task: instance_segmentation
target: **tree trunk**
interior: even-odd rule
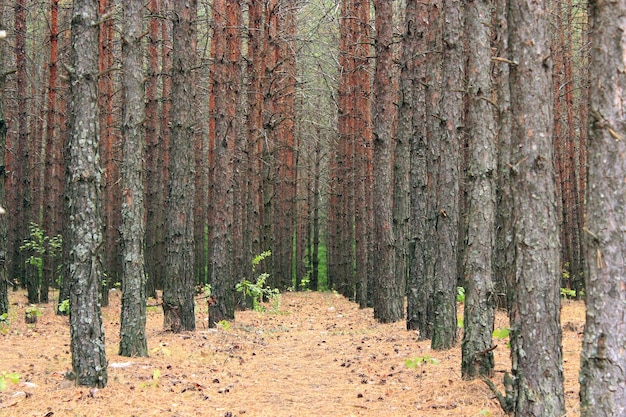
[[[158,97],[159,57],[158,49],[160,20],[157,16],[159,12],[157,0],[150,0],[148,4],[148,12],[151,16],[148,21],[147,60],[147,73],[145,91],[146,96],[145,117],[145,133],[146,151],[145,155],[146,225],[145,248],[145,269],[147,277],[146,296],[155,297],[157,288],[161,280],[156,279],[160,272],[160,262],[161,256],[158,252],[158,244],[159,234],[165,218],[162,208],[162,203],[158,198],[163,195],[160,191],[163,187],[162,169],[159,163],[159,154],[163,146],[159,137],[159,101]]]
[[[103,274],[101,263],[101,248],[103,241],[102,201],[100,191],[102,175],[99,163],[98,140],[98,97],[97,92],[99,44],[99,28],[92,23],[99,20],[97,0],[74,0],[72,18],[71,99],[69,125],[71,129],[66,165],[67,173],[66,201],[68,205],[69,221],[67,229],[67,245],[69,249],[68,270],[70,283],[70,328],[73,371],[78,385],[104,387],[107,383],[107,364],[100,304],[100,291]]]
[[[433,296],[432,306],[434,310],[433,321],[432,348],[443,350],[451,348],[457,341],[456,292],[458,276],[457,269],[458,236],[459,228],[459,172],[463,109],[463,44],[462,3],[457,0],[443,0],[443,51],[441,97],[439,113],[440,120],[430,151],[431,165],[428,169],[431,176],[430,182],[431,204],[427,212],[428,219],[431,223],[432,234],[428,237],[432,246]]]
[[[196,31],[195,27],[197,4],[196,0],[174,0],[171,8],[177,12],[172,15],[173,28],[172,63],[172,88],[171,141],[169,151],[171,162],[169,173],[169,190],[167,210],[167,232],[166,271],[163,294],[164,328],[176,332],[195,329],[194,302],[194,250],[193,237],[194,167],[193,148],[195,119],[194,102],[195,92],[193,75],[195,58],[194,50]]]
[[[374,316],[380,322],[395,322],[404,318],[404,295],[395,270],[395,247],[392,223],[392,194],[393,186],[391,173],[394,135],[393,123],[395,111],[392,76],[393,72],[392,35],[393,10],[391,2],[384,0],[374,0],[376,35],[375,41],[376,55],[376,68],[374,76],[374,92],[375,96],[373,130],[374,159],[373,163],[374,185],[374,245],[376,246],[374,280]]]
[[[510,181],[511,120],[510,107],[509,74],[509,64],[499,61],[495,70],[497,87],[498,120],[496,194],[495,237],[493,256],[494,289],[498,308],[508,309],[512,295],[511,288],[514,283],[514,255],[512,222],[509,220],[513,205]],[[495,20],[496,24],[496,58],[505,58],[508,50],[507,0],[496,0]]]
[[[552,82],[548,25],[548,2],[526,1],[509,2],[508,15],[509,40],[510,82],[512,125],[511,162],[512,166],[511,179],[513,202],[513,222],[515,253],[515,286],[509,315],[513,382],[513,408],[517,416],[556,416],[565,413],[564,402],[560,318],[560,279],[558,229],[556,214],[552,138]]]
[[[368,268],[371,231],[372,205],[372,138],[370,88],[371,80],[369,58],[371,54],[370,29],[370,1],[358,1],[353,3],[355,45],[354,52],[354,86],[355,92],[354,103],[354,133],[356,137],[354,147],[354,184],[355,188],[354,205],[354,215],[356,294],[360,307],[364,308],[371,304],[372,300],[368,295],[368,282],[372,277]]]
[[[489,376],[494,366],[494,360],[492,346],[492,334],[494,326],[494,308],[495,300],[492,265],[492,251],[494,240],[495,200],[496,139],[495,107],[492,103],[491,54],[492,28],[485,24],[491,17],[492,0],[477,0],[466,5],[466,30],[473,35],[468,40],[467,56],[468,60],[468,96],[469,106],[466,120],[469,157],[467,175],[468,194],[467,217],[467,242],[464,252],[465,287],[464,320],[464,329],[462,347],[462,374],[465,379],[471,379],[480,375]]]
[[[57,114],[57,82],[58,68],[57,64],[58,56],[58,0],[52,0],[50,4],[50,50],[48,70],[48,86],[46,120],[45,149],[45,160],[43,182],[43,216],[42,227],[50,237],[60,233],[55,227],[60,211],[58,205],[59,199],[55,196],[61,191],[54,188],[60,175],[60,169],[59,156],[62,145],[56,132]],[[55,283],[57,260],[48,249],[46,254],[43,258],[41,298],[47,302],[48,294],[47,288]]]
[[[428,11],[425,5],[415,0],[408,0],[406,5],[400,79],[400,93],[399,122],[397,136],[409,141],[410,153],[409,179],[410,183],[410,222],[407,238],[411,240],[407,250],[408,273],[407,282],[407,313],[406,322],[407,330],[416,330],[420,327],[418,323],[426,309],[422,309],[422,303],[418,296],[420,291],[419,280],[424,274],[424,261],[422,252],[415,249],[423,246],[423,239],[418,234],[423,233],[423,203],[426,190],[425,185],[426,162],[424,153],[425,147],[425,91],[422,83],[424,74],[425,55],[423,51],[426,49],[425,40],[428,24]]]
[[[113,19],[108,18],[99,25],[100,31],[99,87],[100,99],[100,125],[101,151],[104,174],[104,214],[105,230],[103,258],[106,277],[101,283],[103,287],[102,296],[102,305],[107,307],[109,290],[114,284],[119,282],[121,274],[119,229],[120,223],[121,203],[119,181],[119,166],[117,162],[121,160],[119,152],[121,148],[117,129],[115,129],[116,118],[115,107],[116,96],[113,75],[114,58]],[[100,15],[114,12],[111,0],[100,0]]]
[[[28,85],[26,43],[27,32],[26,11],[26,0],[17,0],[15,4],[14,18],[15,22],[15,58],[17,85],[17,147],[15,176],[17,183],[17,200],[11,215],[16,217],[14,235],[16,250],[16,261],[13,266],[12,276],[20,279],[27,290],[29,303],[39,303],[39,279],[31,265],[25,264],[28,257],[35,254],[19,249],[25,239],[29,238],[30,222],[36,220],[31,218],[32,193],[31,180],[31,173],[29,135]]]
[[[587,195],[587,215],[585,243],[586,265],[586,293],[587,311],[581,358],[580,385],[581,417],[626,415],[626,358],[623,353],[626,342],[626,323],[623,318],[626,313],[626,267],[624,263],[626,208],[626,170],[624,134],[626,127],[623,115],[624,89],[626,82],[624,71],[624,17],[626,13],[626,5],[622,2],[609,2],[591,1],[590,5],[591,81],[590,99],[589,176]]]
[[[143,63],[143,51],[141,41],[143,34],[143,0],[128,0],[123,3],[122,77],[124,98],[122,133],[123,137],[122,186],[122,222],[121,227],[123,259],[122,302],[119,354],[123,356],[148,356],[147,342],[145,329],[146,323],[146,277],[144,269],[144,246],[145,216],[143,174],[144,137],[145,101]]]
[[[214,171],[216,175],[212,181],[213,219],[211,226],[213,233],[211,252],[210,284],[216,301],[209,309],[209,327],[215,327],[217,322],[234,319],[234,289],[235,285],[234,268],[233,216],[234,204],[234,160],[235,144],[240,128],[237,117],[241,77],[241,52],[239,30],[241,19],[241,8],[239,3],[217,0],[213,4],[214,35],[212,45],[213,67],[213,81],[211,92],[214,105],[210,116],[214,121],[214,145]]]
[[[0,39],[0,207],[6,210],[7,206],[6,195],[6,137],[8,128],[5,116],[4,104],[5,90],[4,59],[6,51],[5,44],[5,40]],[[8,225],[6,213],[0,216],[0,315],[7,313],[9,309],[8,290],[7,262],[8,254]],[[3,27],[4,3],[0,1],[0,27]]]

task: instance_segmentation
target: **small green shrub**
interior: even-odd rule
[[[14,373],[8,373],[4,371],[0,374],[0,391],[6,390],[8,385],[8,381],[14,384],[18,384],[20,380],[20,374]]]
[[[42,311],[36,306],[35,305],[31,305],[25,309],[25,319],[26,323],[35,323],[40,316],[42,315]]]
[[[413,359],[409,359],[405,360],[405,366],[408,368],[412,369],[422,364],[432,364],[436,365],[440,363],[439,362],[438,360],[429,356],[430,355],[424,355],[426,356],[418,357]]]
[[[462,303],[466,302],[465,301],[465,291],[464,287],[457,287],[457,294],[456,298],[457,302]]]
[[[58,309],[59,312],[66,315],[70,313],[70,301],[69,299],[65,299],[59,304]]]
[[[270,275],[267,273],[261,273],[254,282],[244,278],[243,280],[236,285],[236,291],[240,292],[246,296],[251,298],[253,302],[253,309],[256,311],[264,311],[264,309],[261,305],[261,301],[266,298],[274,302],[279,294],[279,290],[274,288],[274,289],[265,286],[266,282]],[[256,267],[260,262],[270,256],[272,252],[268,250],[255,257],[252,261],[252,269],[255,273]]]

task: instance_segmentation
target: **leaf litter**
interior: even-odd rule
[[[54,304],[38,306],[44,312],[35,325],[24,324],[25,292],[10,293],[11,307],[10,322],[0,335],[3,353],[0,357],[0,371],[20,374],[20,382],[0,392],[0,415],[41,416],[277,416],[444,416],[467,417],[482,416],[505,417],[493,394],[482,381],[463,381],[460,374],[460,343],[449,351],[432,351],[429,341],[419,341],[416,331],[406,331],[404,322],[382,325],[374,321],[371,309],[359,309],[357,305],[335,294],[310,292],[281,294],[279,312],[241,311],[227,328],[207,329],[205,307],[200,303],[197,309],[197,331],[180,334],[164,332],[162,312],[157,308],[148,308],[146,329],[150,358],[128,358],[118,356],[120,304],[120,292],[111,292],[110,306],[103,308],[109,379],[107,388],[97,390],[77,386],[65,377],[71,369],[68,317],[54,315]],[[585,304],[564,299],[562,310],[565,387],[568,416],[578,416],[578,370]],[[504,371],[510,368],[507,339],[494,339],[496,366],[493,381],[499,386]],[[495,328],[506,329],[508,321],[505,312],[497,312]]]

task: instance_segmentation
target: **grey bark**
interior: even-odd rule
[[[549,1],[509,1],[508,10],[509,44],[510,82],[512,126],[511,163],[511,181],[513,200],[513,227],[516,258],[514,263],[515,285],[509,316],[512,365],[513,408],[516,416],[559,416],[565,413],[564,401],[560,317],[560,300],[559,235],[557,222],[552,139],[553,111],[549,27]]]
[[[426,136],[426,90],[425,86],[427,73],[425,66],[427,58],[427,47],[426,38],[429,32],[430,23],[427,5],[416,0],[407,0],[403,45],[402,63],[400,77],[400,98],[398,136],[403,136],[409,141],[410,149],[409,173],[410,181],[410,224],[409,237],[411,241],[408,247],[407,311],[406,324],[408,330],[420,330],[420,339],[431,336],[425,330],[429,328],[428,309],[428,297],[419,297],[425,294],[428,287],[424,281],[426,276],[424,251],[425,236],[425,197],[427,189]]]
[[[97,92],[99,41],[98,14],[98,0],[75,0],[73,4],[71,27],[71,94],[69,118],[70,134],[66,165],[67,172],[66,201],[70,221],[66,229],[69,260],[67,269],[70,286],[70,329],[73,372],[78,385],[104,387],[107,383],[107,365],[100,302],[100,291],[102,280],[101,248],[103,241],[103,218],[101,196],[102,174],[99,163],[98,140],[98,97]]]
[[[235,3],[229,5],[222,1],[222,7],[213,9],[224,16],[214,19],[216,36],[214,62],[213,92],[215,104],[214,113],[210,115],[215,121],[215,177],[212,185],[213,211],[213,236],[211,254],[210,282],[216,301],[209,309],[209,326],[213,327],[222,320],[233,320],[235,316],[234,286],[235,287],[233,243],[234,177],[234,161],[235,145],[239,131],[237,112],[240,92],[241,68],[238,54],[228,48],[233,42],[230,38],[233,26],[238,28],[241,10]]]
[[[456,305],[458,233],[459,229],[459,170],[461,137],[463,129],[463,82],[464,72],[462,2],[457,0],[444,0],[443,5],[442,60],[442,78],[438,128],[430,147],[430,163],[429,172],[431,176],[429,189],[430,205],[427,215],[431,225],[432,233],[430,237],[431,252],[433,292],[433,332],[431,345],[433,349],[450,349],[457,341],[457,326]]]
[[[5,40],[0,38],[0,206],[6,210],[7,206],[6,197],[6,137],[8,128],[4,111],[5,77],[4,72]],[[0,315],[7,313],[9,308],[8,292],[7,269],[8,241],[8,224],[6,215],[0,215]],[[4,27],[3,22],[4,2],[0,2],[0,27]]]
[[[374,317],[380,322],[395,322],[404,318],[404,296],[399,285],[395,269],[395,251],[392,221],[392,193],[393,185],[391,176],[393,140],[393,116],[395,111],[392,76],[392,24],[393,19],[392,4],[386,0],[378,0],[374,2],[376,19],[376,36],[375,40],[376,56],[376,68],[374,78],[373,142],[374,150],[373,164],[374,186],[374,244],[376,248],[374,263],[374,282],[373,295]]]
[[[512,199],[510,183],[511,116],[510,111],[509,64],[497,58],[505,58],[508,47],[507,6],[508,0],[496,0],[496,67],[495,72],[497,79],[498,129],[496,192],[495,239],[495,250],[493,251],[494,287],[498,308],[508,308],[511,295],[509,290],[514,282],[514,255],[512,222],[510,220],[510,215],[512,208]]]
[[[119,354],[123,356],[148,356],[147,340],[145,331],[146,319],[146,282],[144,252],[145,214],[143,177],[144,145],[145,134],[143,124],[145,117],[143,58],[142,40],[143,32],[143,0],[128,0],[123,3],[122,79],[124,98],[122,133],[123,137],[123,156],[121,177],[122,187],[122,219],[121,226],[123,263],[122,268],[122,304]]]
[[[624,91],[626,87],[625,60],[626,3],[593,1],[590,4],[591,34],[590,81],[590,102],[589,171],[587,197],[587,217],[585,233],[586,295],[587,310],[581,357],[580,385],[581,417],[626,415],[626,357],[623,350],[626,345],[626,267],[625,263],[626,233],[626,158],[626,123],[624,117]]]
[[[195,53],[194,49],[196,32],[195,28],[197,0],[173,0],[171,9],[177,11],[170,15],[173,23],[171,138],[169,150],[170,160],[170,180],[167,207],[166,271],[163,294],[164,328],[176,332],[195,329],[194,300],[194,247],[193,236],[194,230],[193,205],[195,193],[194,180],[194,138],[195,112],[193,106],[195,99],[193,70]]]
[[[462,345],[462,377],[469,379],[482,375],[489,376],[494,366],[492,343],[492,335],[494,324],[494,306],[495,302],[492,267],[492,249],[494,242],[495,198],[496,142],[496,108],[492,99],[491,22],[492,0],[476,0],[466,5],[466,32],[473,35],[467,37],[468,56],[467,77],[468,109],[466,122],[467,128],[469,160],[466,180],[468,189],[466,245],[464,249],[465,290],[464,317],[464,329]]]

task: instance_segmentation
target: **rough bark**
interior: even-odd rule
[[[102,173],[99,163],[98,98],[97,91],[99,44],[99,27],[92,23],[98,21],[98,0],[75,0],[73,4],[71,32],[72,41],[71,78],[71,97],[69,125],[71,129],[66,163],[67,175],[66,197],[69,219],[66,231],[69,251],[68,268],[70,287],[70,329],[73,372],[78,385],[104,387],[107,383],[107,365],[100,302],[100,291],[103,274],[101,262],[101,251],[103,240],[103,226],[101,192]]]
[[[354,25],[356,36],[354,54],[354,71],[355,105],[354,131],[356,135],[354,157],[355,176],[354,180],[355,188],[354,206],[355,262],[356,283],[357,287],[356,296],[360,306],[364,308],[370,306],[372,301],[368,294],[368,283],[371,279],[371,272],[368,267],[372,232],[372,138],[370,88],[371,81],[369,57],[371,56],[370,27],[370,1],[357,1],[353,3]]]
[[[195,329],[194,302],[194,249],[193,240],[194,165],[193,145],[194,137],[195,113],[193,108],[195,95],[193,74],[195,58],[195,52],[192,48],[196,34],[195,25],[197,5],[196,0],[173,0],[171,6],[177,12],[171,15],[173,25],[172,64],[172,85],[171,140],[169,150],[171,161],[169,172],[169,190],[167,208],[166,268],[163,294],[164,328],[176,332]]]
[[[119,120],[115,110],[117,98],[113,74],[115,62],[113,19],[109,17],[99,24],[100,34],[99,76],[100,124],[100,138],[103,169],[104,216],[105,228],[103,259],[103,264],[106,277],[103,281],[102,302],[104,306],[108,306],[108,294],[114,283],[119,283],[121,274],[121,257],[119,231],[121,220],[121,197],[119,184],[120,178],[119,166],[121,145],[119,135],[119,130],[115,128]],[[102,16],[113,12],[113,5],[111,0],[100,0],[99,11]]]
[[[497,300],[497,307],[507,309],[509,305],[510,293],[514,280],[514,255],[512,223],[509,218],[513,207],[510,183],[511,116],[510,111],[509,64],[500,60],[506,57],[508,46],[507,7],[507,0],[497,0],[495,15],[496,35],[496,68],[498,117],[496,197],[495,234],[495,247],[493,253],[494,283],[494,289]]]
[[[235,285],[234,268],[233,216],[234,206],[234,159],[235,145],[239,132],[239,125],[236,117],[241,87],[241,52],[239,30],[241,19],[241,8],[238,3],[219,0],[213,3],[214,36],[212,45],[213,69],[211,92],[214,105],[210,116],[213,120],[215,128],[210,134],[214,134],[214,170],[216,174],[212,183],[213,215],[211,227],[213,231],[210,260],[211,264],[209,282],[212,287],[212,294],[217,302],[209,307],[209,326],[213,327],[220,321],[234,319],[234,289]]]
[[[146,213],[145,258],[145,267],[147,278],[146,295],[152,297],[156,296],[156,289],[160,281],[156,279],[160,272],[159,264],[162,258],[157,252],[159,236],[164,220],[161,203],[158,199],[163,180],[161,176],[163,171],[159,165],[159,152],[162,146],[159,136],[159,104],[158,97],[159,59],[158,46],[161,21],[157,17],[159,10],[157,0],[150,0],[147,5],[150,16],[148,22],[147,51],[147,72],[145,90],[146,99],[145,114],[145,191]]]
[[[407,311],[406,324],[408,330],[419,329],[418,321],[424,310],[418,296],[420,290],[419,281],[424,274],[424,261],[422,251],[416,249],[423,246],[423,239],[420,235],[425,229],[422,221],[424,214],[423,197],[426,190],[425,129],[425,91],[423,83],[426,44],[425,37],[429,21],[427,6],[415,0],[408,0],[405,17],[400,78],[400,93],[399,122],[397,135],[409,141],[410,153],[409,179],[410,185],[410,214],[411,222],[408,236],[410,243],[407,249],[408,267],[409,271],[407,282]]]
[[[146,319],[146,277],[144,269],[144,250],[145,216],[143,175],[144,169],[144,137],[145,101],[143,63],[143,50],[141,41],[143,34],[143,0],[128,0],[123,3],[122,81],[124,103],[122,131],[123,139],[123,156],[121,177],[122,187],[122,220],[121,227],[123,263],[122,288],[122,303],[119,354],[123,356],[148,356],[147,340],[145,331]]]
[[[413,235],[409,249],[410,257],[410,266],[407,299],[407,328],[419,330],[419,340],[431,339],[433,330],[433,287],[432,276],[433,264],[430,260],[432,248],[429,242],[432,231],[429,216],[429,201],[428,197],[431,187],[429,148],[434,142],[434,136],[438,122],[435,116],[439,109],[440,57],[436,52],[441,48],[441,2],[434,2],[424,5],[410,1],[407,7],[411,6],[411,13],[407,13],[407,18],[412,15],[417,16],[415,20],[414,46],[415,52],[425,51],[420,61],[416,62],[414,66],[417,88],[413,90],[415,102],[412,109],[416,112],[413,123],[417,127],[411,143],[411,198]],[[411,42],[410,38],[404,42]]]
[[[427,215],[432,233],[429,237],[432,255],[433,311],[433,332],[431,345],[433,349],[450,349],[457,340],[456,294],[457,282],[457,262],[459,219],[459,174],[461,136],[463,129],[463,82],[464,72],[463,45],[462,2],[455,0],[444,0],[442,10],[444,22],[442,36],[443,44],[441,98],[439,112],[439,124],[430,146],[430,165],[428,169],[430,176],[430,204]]]
[[[54,189],[61,174],[60,151],[62,144],[56,127],[57,119],[57,110],[58,41],[59,29],[58,24],[59,0],[52,0],[50,4],[50,46],[48,70],[48,87],[46,117],[45,150],[45,173],[43,177],[43,219],[42,226],[49,236],[54,236],[61,232],[58,228],[58,217],[60,217],[60,202],[58,195],[61,190]],[[47,302],[47,295],[49,284],[55,284],[57,268],[57,257],[53,257],[48,250],[43,260],[41,298]]]
[[[624,32],[626,28],[626,5],[622,2],[610,2],[592,1],[590,5],[591,30],[590,34],[591,50],[590,65],[591,85],[595,87],[590,90],[590,128],[588,158],[587,220],[585,229],[586,279],[586,293],[587,311],[581,358],[580,385],[581,417],[626,415],[626,358],[623,353],[626,342],[626,323],[623,318],[626,311],[626,267],[624,263],[626,208],[626,162],[624,158],[626,154],[624,108],[624,89],[626,85]]]
[[[272,251],[273,275],[275,286],[281,290],[285,290],[293,285],[292,271],[294,256],[293,243],[295,228],[296,205],[295,132],[295,109],[296,61],[295,51],[297,0],[280,0],[274,9],[276,32],[275,42],[272,44],[275,63],[274,74],[274,112],[273,119],[276,124],[273,131],[275,135],[275,157],[276,167],[274,181],[275,198],[274,213],[274,239]]]
[[[465,289],[464,318],[464,329],[462,347],[462,376],[467,379],[475,378],[480,375],[489,376],[494,366],[494,360],[492,346],[492,334],[494,326],[494,307],[495,301],[492,264],[492,250],[494,242],[495,200],[496,145],[496,108],[493,102],[491,48],[492,31],[490,26],[492,5],[492,0],[477,0],[466,5],[466,32],[473,34],[468,39],[467,59],[468,99],[468,109],[466,121],[469,157],[467,175],[468,196],[467,213],[467,241],[464,251]]]
[[[556,416],[565,413],[564,402],[560,319],[560,295],[559,234],[556,214],[552,138],[552,84],[548,22],[549,14],[548,1],[528,1],[509,2],[508,9],[509,46],[510,76],[512,127],[511,160],[511,182],[514,208],[512,214],[515,251],[515,286],[509,315],[513,384],[512,404],[516,416]]]
[[[29,113],[28,104],[29,100],[26,45],[27,35],[26,9],[27,5],[25,0],[17,0],[15,4],[14,16],[15,26],[15,55],[16,77],[17,111],[16,119],[17,131],[17,141],[15,174],[17,198],[12,207],[16,208],[10,213],[15,219],[13,234],[15,241],[15,255],[12,271],[12,276],[18,279],[26,286],[29,303],[39,303],[39,279],[31,265],[25,264],[28,257],[35,254],[19,249],[25,239],[29,238],[28,234],[30,222],[36,220],[31,218],[32,197],[30,152],[31,148],[29,141]]]
[[[394,132],[393,124],[395,109],[392,76],[393,72],[392,35],[393,10],[391,3],[385,0],[374,1],[376,35],[375,39],[376,59],[376,68],[374,76],[374,105],[373,134],[374,156],[373,164],[374,184],[374,244],[376,248],[374,263],[374,317],[380,322],[395,322],[404,318],[404,296],[395,271],[395,251],[392,221],[392,192],[393,188],[392,175],[392,163]]]
[[[4,101],[5,93],[4,56],[5,58],[5,40],[0,39],[0,206],[6,210],[7,205],[6,196],[6,149],[7,121],[5,117]],[[0,215],[0,315],[8,313],[9,307],[8,292],[7,269],[8,245],[8,224],[6,215]],[[4,4],[0,1],[0,27],[3,27]]]

